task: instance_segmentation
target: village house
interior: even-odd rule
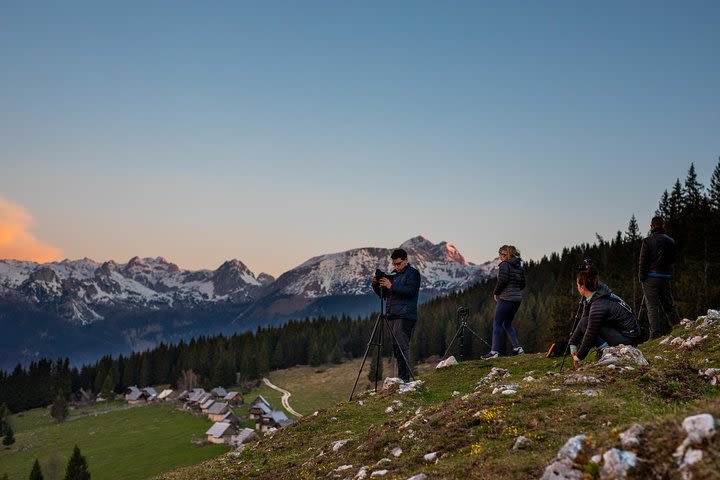
[[[232,409],[230,409],[227,413],[218,420],[217,421],[221,422],[230,423],[235,426],[237,427],[240,425],[241,421],[240,417],[236,415]]]
[[[269,430],[274,428],[277,429],[290,424],[293,423],[282,411],[273,411],[269,413],[264,415],[260,419],[256,420],[256,429],[262,432],[266,432]]]
[[[205,402],[200,405],[200,409],[202,414],[208,414],[208,412],[211,406],[215,403],[216,403],[214,399],[212,398],[208,398]]]
[[[243,404],[243,396],[238,392],[231,391],[227,393],[227,395],[222,400],[228,403],[232,406],[238,406]]]
[[[254,420],[258,420],[264,415],[268,414],[273,411],[272,407],[266,399],[260,395],[253,402],[250,406],[249,411],[249,418]]]
[[[157,391],[152,387],[146,387],[142,389],[147,395],[147,401],[154,401],[157,399],[158,395]]]
[[[134,405],[146,403],[149,395],[146,391],[140,389],[135,386],[130,386],[125,396],[125,401],[130,405]]]
[[[243,448],[247,444],[251,442],[259,440],[260,438],[256,432],[252,429],[248,428],[244,428],[235,436],[231,438],[231,443],[237,448]]]
[[[173,394],[173,390],[171,389],[164,389],[156,398],[160,401],[170,401],[171,399],[171,395]]]
[[[212,394],[215,399],[222,399],[226,396],[228,392],[223,388],[219,386],[213,389],[212,389],[210,393]]]
[[[231,411],[231,410],[228,404],[223,402],[215,402],[208,408],[207,413],[209,420],[216,422],[220,422],[227,413]]]
[[[221,422],[217,422],[206,432],[207,438],[209,442],[217,444],[231,443],[233,437],[237,435],[237,430],[232,424]]]

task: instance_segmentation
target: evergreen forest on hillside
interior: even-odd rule
[[[11,372],[0,371],[0,404],[15,412],[51,404],[60,392],[68,396],[83,389],[107,397],[124,392],[127,387],[166,384],[185,388],[197,385],[178,385],[178,379],[199,376],[201,386],[234,385],[240,380],[253,381],[269,371],[301,364],[318,365],[326,362],[341,363],[344,359],[361,357],[365,351],[376,316],[372,315],[364,318],[337,317],[295,320],[280,326],[229,336],[202,337],[174,345],[162,344],[155,349],[115,358],[106,355],[91,366],[71,367],[68,359],[38,360],[25,368],[19,365]],[[552,341],[565,338],[571,327],[578,300],[574,281],[578,266],[584,259],[592,259],[607,284],[638,311],[643,293],[638,278],[638,256],[644,234],[633,214],[624,232],[619,230],[612,240],[597,235],[596,243],[579,245],[525,264],[527,286],[523,293],[523,301],[514,323],[526,352],[545,351]],[[667,233],[675,239],[678,249],[673,285],[674,295],[682,317],[694,318],[711,308],[720,307],[720,286],[714,280],[720,272],[720,161],[707,188],[698,181],[694,165],[690,167],[683,183],[678,178],[671,189],[662,193],[656,213],[665,216]],[[444,354],[457,329],[457,309],[462,306],[470,308],[468,326],[486,341],[490,340],[495,303],[492,298],[494,279],[457,293],[436,299],[422,305],[411,345],[412,362]],[[464,358],[476,358],[488,350],[488,345],[470,335],[465,335]],[[651,218],[642,218],[639,223],[648,225]],[[458,355],[456,342],[451,353]]]

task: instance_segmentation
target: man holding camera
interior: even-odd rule
[[[667,235],[664,228],[664,219],[660,215],[651,219],[651,234],[643,240],[639,260],[639,275],[645,298],[650,332],[649,339],[654,339],[669,333],[673,326],[680,323],[680,316],[672,295],[671,286],[672,271],[676,252],[675,240]],[[670,324],[660,315],[660,307],[670,319]]]
[[[372,287],[376,294],[386,299],[386,316],[394,338],[393,350],[398,368],[398,377],[407,383],[410,377],[409,356],[409,343],[417,318],[419,292],[421,277],[418,270],[409,265],[406,251],[402,249],[395,249],[390,256],[394,268],[390,275],[378,275],[379,271],[371,278]]]

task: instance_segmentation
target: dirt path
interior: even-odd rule
[[[283,394],[281,400],[283,407],[290,413],[294,415],[300,419],[303,415],[294,410],[290,405],[288,401],[289,397],[292,396],[290,392],[279,387],[270,382],[268,378],[263,377],[263,382],[269,387],[273,389],[282,393]]]

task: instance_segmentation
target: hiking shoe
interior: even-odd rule
[[[491,351],[481,356],[481,357],[482,360],[486,360],[496,358],[498,358],[499,355],[498,352],[495,352]]]
[[[523,354],[525,353],[522,347],[516,347],[518,348],[513,348],[513,350],[512,354],[515,355]]]

